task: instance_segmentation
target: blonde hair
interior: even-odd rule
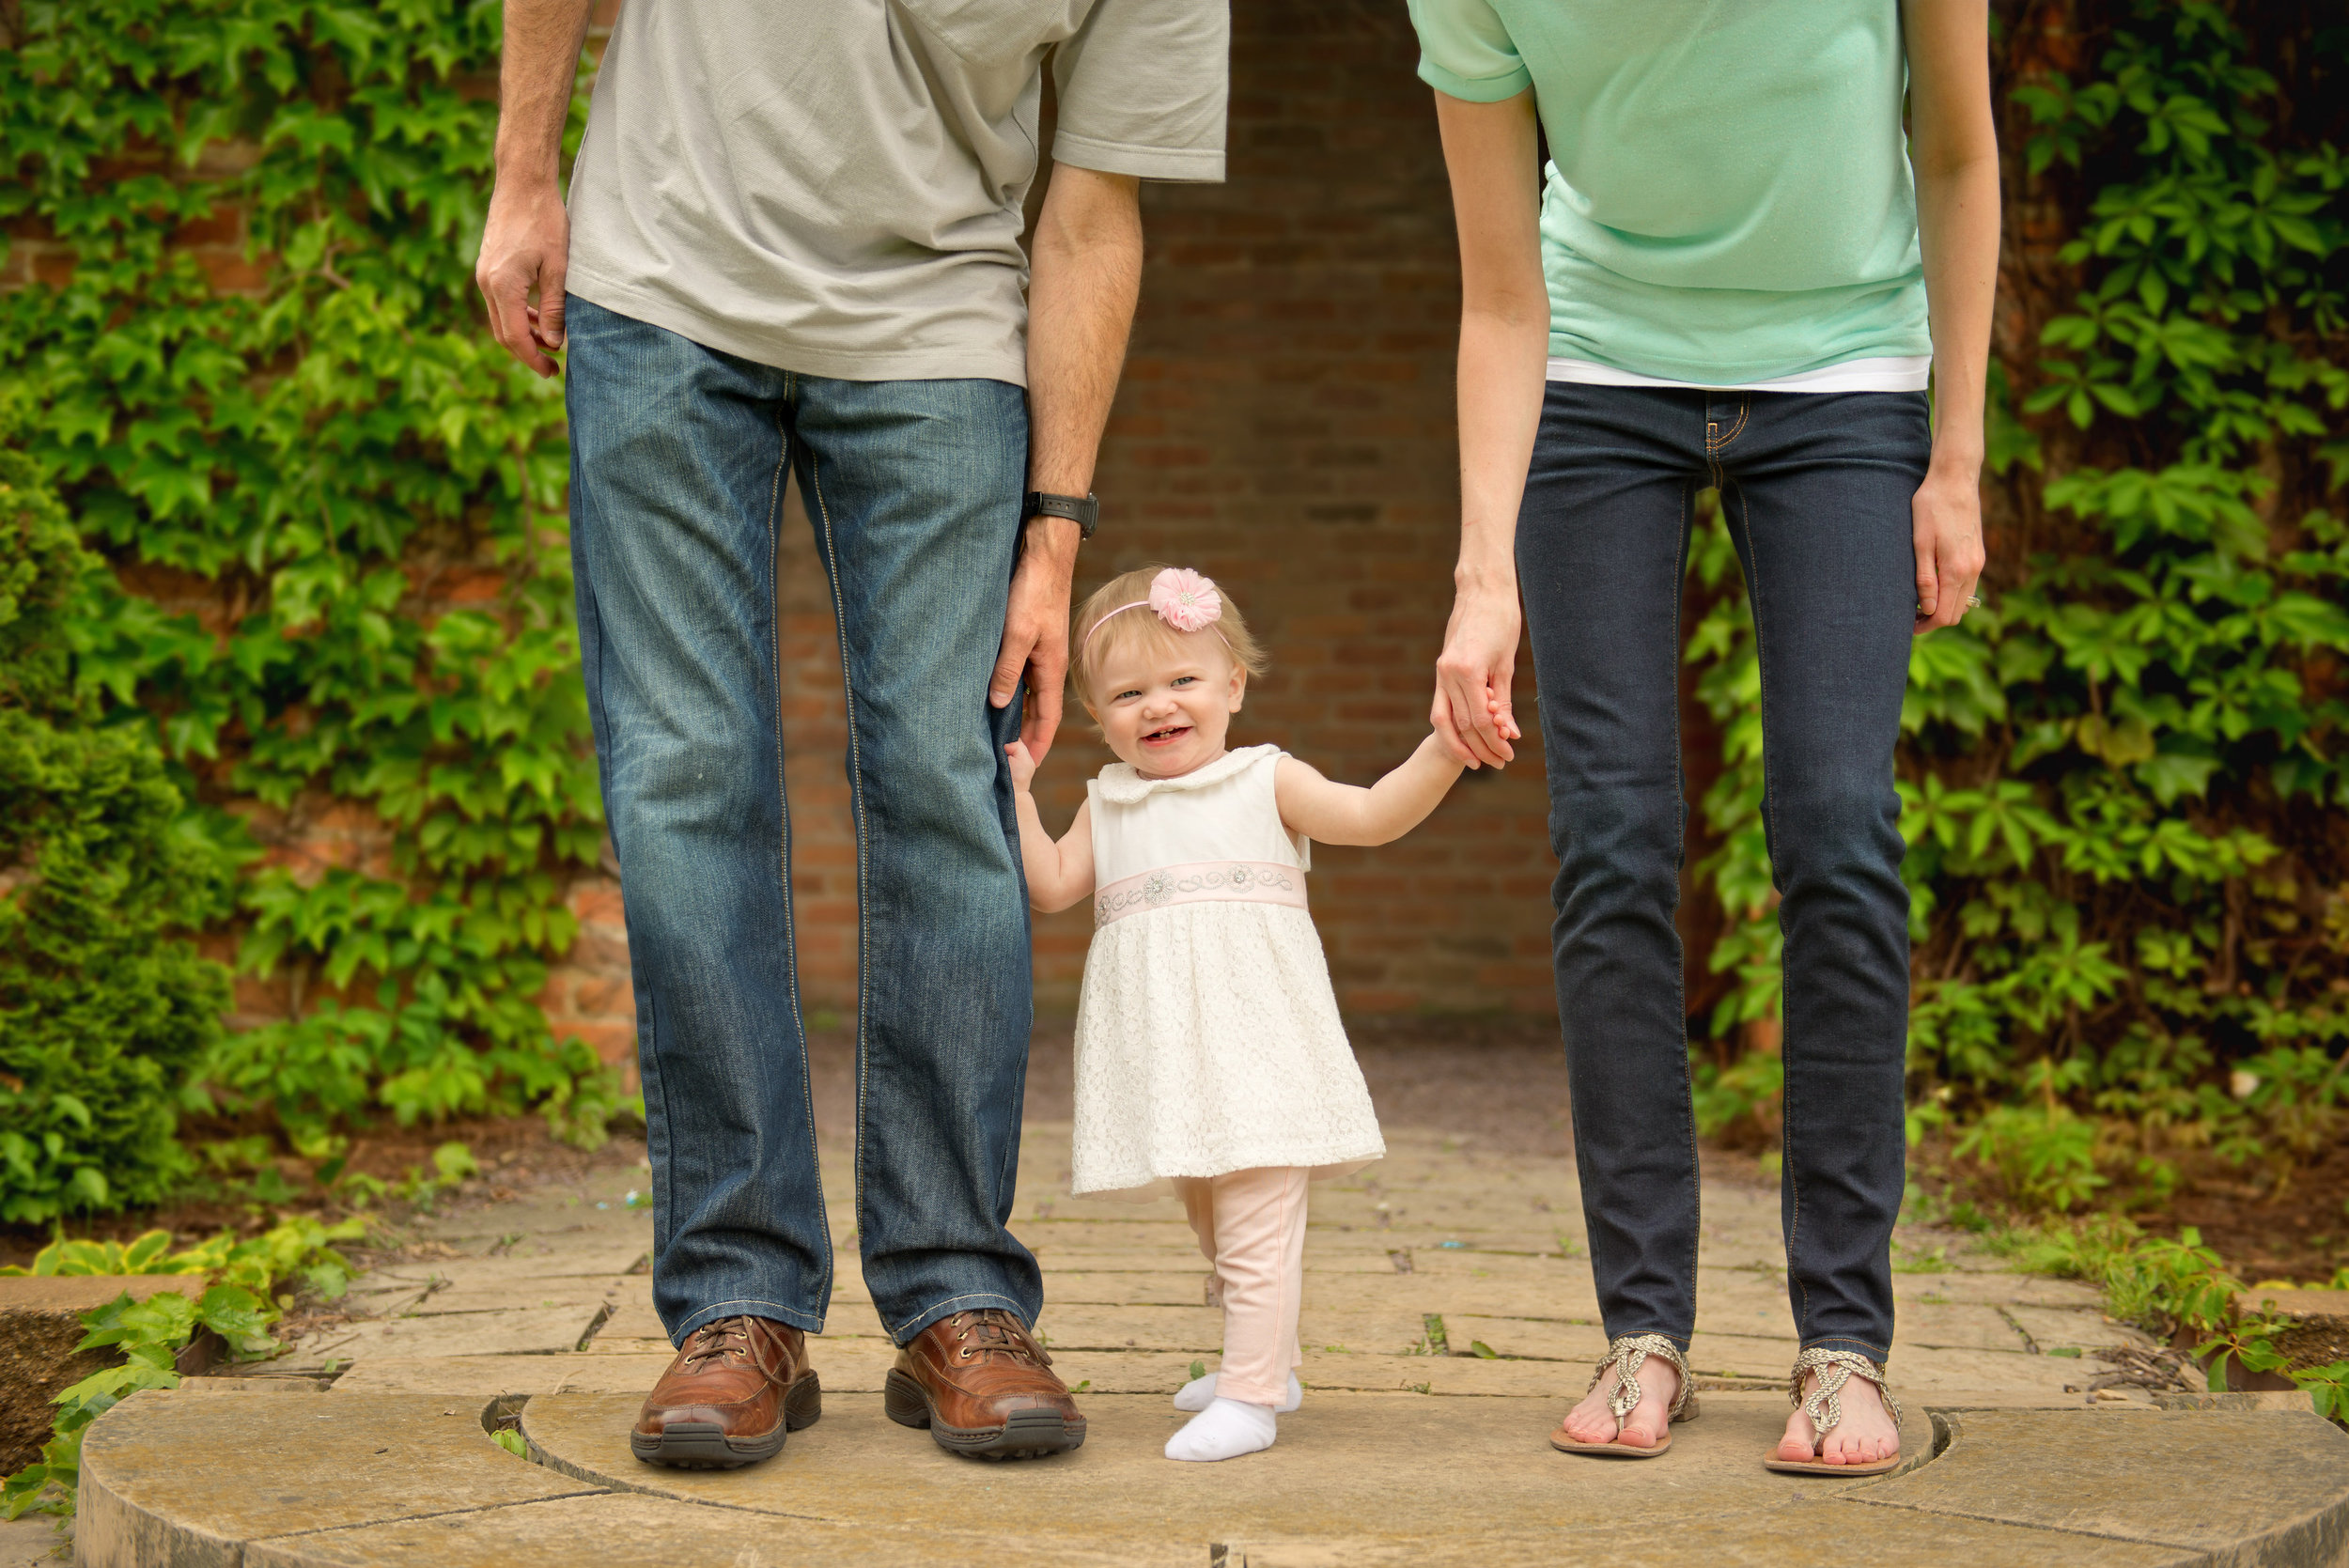
[[[1072,625],[1072,645],[1077,649],[1069,670],[1080,699],[1091,712],[1094,708],[1093,688],[1102,666],[1115,654],[1146,641],[1170,653],[1179,647],[1184,634],[1171,627],[1147,606],[1153,580],[1167,567],[1153,564],[1119,574],[1090,595],[1077,612]],[[1220,617],[1208,628],[1220,635],[1234,663],[1252,675],[1262,675],[1269,665],[1267,655],[1253,637],[1229,590],[1216,584],[1221,606]]]

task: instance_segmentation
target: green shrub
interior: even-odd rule
[[[98,591],[96,565],[23,455],[0,449],[0,1219],[19,1223],[158,1200],[191,1163],[175,1138],[177,1101],[216,1034],[229,991],[226,970],[201,957],[182,936],[225,908],[226,856],[197,830],[144,726],[97,727],[95,706],[76,690],[61,623],[79,598]]]

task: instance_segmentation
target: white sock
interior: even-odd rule
[[[1219,1397],[1169,1439],[1163,1452],[1168,1459],[1183,1461],[1221,1461],[1271,1447],[1276,1437],[1277,1421],[1271,1407]]]
[[[1174,1396],[1174,1408],[1186,1412],[1202,1412],[1217,1398],[1218,1374],[1210,1373],[1188,1382]],[[1282,1400],[1272,1407],[1276,1414],[1291,1413],[1301,1405],[1301,1385],[1293,1372],[1287,1378],[1286,1391]]]

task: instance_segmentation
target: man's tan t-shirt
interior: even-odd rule
[[[1228,0],[626,0],[602,66],[570,189],[569,290],[605,307],[755,362],[817,376],[854,380],[984,378],[1025,384],[1023,199],[1035,173],[1042,63],[1055,49],[1056,161],[1101,171],[1165,180],[1221,180],[1228,74]]]

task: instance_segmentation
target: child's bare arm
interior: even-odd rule
[[[1044,826],[1030,788],[1036,768],[1023,742],[1014,741],[1004,747],[1012,771],[1020,832],[1022,859],[1032,908],[1040,912],[1058,912],[1089,898],[1096,891],[1088,801],[1078,810],[1069,832],[1056,843]]]
[[[1421,822],[1441,800],[1463,768],[1432,733],[1407,762],[1368,788],[1334,783],[1295,757],[1283,757],[1276,772],[1276,799],[1283,825],[1327,845],[1377,846],[1398,839]]]

